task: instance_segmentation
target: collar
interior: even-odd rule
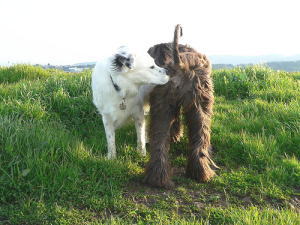
[[[122,95],[120,86],[115,83],[112,78],[111,74],[110,73],[110,78],[115,90]],[[125,96],[121,96],[122,98],[122,100],[119,106],[120,110],[125,110],[126,108],[126,101]]]
[[[121,89],[120,86],[115,83],[112,78],[111,74],[110,73],[110,78],[115,90],[118,92],[120,92]]]

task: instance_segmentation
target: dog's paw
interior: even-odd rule
[[[147,165],[146,169],[144,181],[144,183],[148,185],[153,187],[166,188],[168,189],[174,187],[174,183],[171,181],[171,177],[172,171],[169,164],[161,165],[163,164],[159,161]]]
[[[144,183],[145,184],[152,187],[159,188],[163,188],[170,189],[174,188],[174,183],[170,180],[164,180],[152,179],[151,177],[147,176],[146,176],[143,181]]]
[[[199,182],[206,182],[210,180],[211,178],[215,176],[215,173],[213,169],[211,168],[209,160],[205,157],[201,157],[198,159],[189,160],[186,170],[186,176]]]

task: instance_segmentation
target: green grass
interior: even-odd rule
[[[197,183],[184,177],[184,169],[187,153],[187,137],[182,138],[181,142],[171,146],[171,155],[172,165],[176,168],[174,178],[176,188],[169,190],[148,188],[141,183],[143,176],[143,170],[149,157],[143,158],[137,153],[134,126],[130,124],[117,131],[117,151],[118,159],[110,161],[105,159],[106,151],[105,135],[101,119],[92,103],[90,85],[90,70],[78,74],[40,68],[26,65],[19,65],[12,67],[0,67],[0,224],[168,224],[292,224],[300,224],[300,73],[277,72],[260,66],[213,71],[216,98],[212,128],[212,143],[214,147],[214,159],[221,168],[214,179],[207,183]]]

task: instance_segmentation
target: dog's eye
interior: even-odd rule
[[[155,67],[154,65],[149,68],[153,69],[155,68]]]

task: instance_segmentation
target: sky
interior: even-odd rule
[[[109,54],[120,45],[127,45],[140,51],[145,51],[154,44],[172,41],[175,24],[180,23],[183,28],[183,36],[181,43],[190,45],[199,51],[208,55],[237,55],[248,56],[274,54],[289,55],[300,54],[300,31],[299,27],[300,21],[300,0],[206,0],[180,0],[138,0],[80,0],[0,0],[0,64],[14,63],[67,64],[94,61],[98,61],[102,57]]]

